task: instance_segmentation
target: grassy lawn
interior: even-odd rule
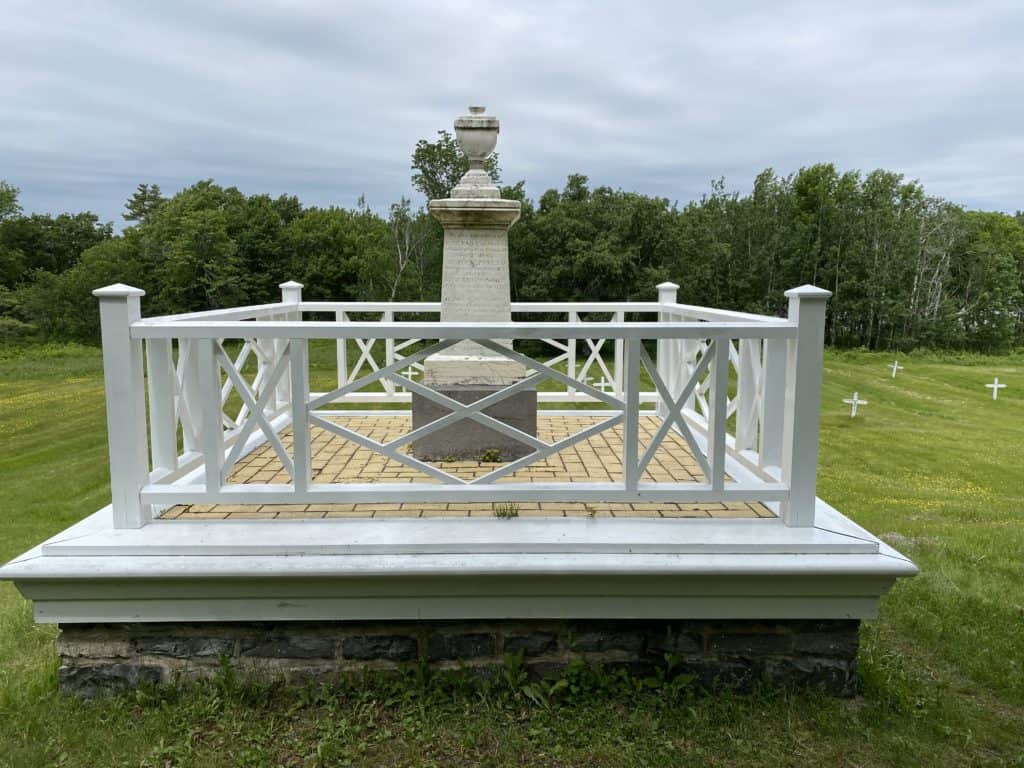
[[[661,689],[647,692],[600,679],[574,679],[555,704],[535,703],[514,679],[485,689],[410,679],[402,684],[369,682],[331,691],[237,688],[229,677],[184,692],[142,693],[106,701],[82,702],[55,693],[54,627],[33,625],[29,606],[8,583],[0,583],[0,766],[374,766],[531,765],[1024,766],[1024,359],[908,355],[895,382],[885,367],[892,357],[863,353],[828,353],[826,361],[819,495],[914,559],[922,575],[899,584],[883,602],[880,619],[864,624],[860,667],[865,694],[852,702],[767,691],[748,696],[707,696]],[[100,356],[93,348],[61,347],[20,355],[0,353],[0,561],[5,561],[109,501]],[[855,390],[869,402],[853,421],[841,401]],[[996,375],[1009,386],[995,403],[983,385]],[[329,378],[329,362],[321,362],[313,377]]]

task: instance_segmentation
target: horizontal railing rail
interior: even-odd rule
[[[789,316],[777,318],[677,304],[672,285],[659,286],[659,302],[562,302],[513,304],[513,314],[565,315],[565,321],[465,323],[396,319],[396,315],[438,313],[439,304],[418,302],[303,302],[299,284],[287,283],[280,303],[141,319],[138,290],[116,285],[96,292],[101,301],[115,526],[143,526],[156,510],[175,504],[278,504],[445,501],[760,502],[778,504],[779,517],[789,525],[813,524],[825,292],[809,287],[791,291]],[[467,339],[522,366],[528,376],[470,405],[457,402],[422,380],[427,358]],[[408,448],[417,440],[463,421],[472,421],[525,445],[528,454],[469,479],[438,463],[416,458]],[[312,472],[314,434],[329,434],[422,474],[420,482],[316,482]],[[610,482],[517,481],[516,472],[607,431],[621,449],[617,479]],[[539,403],[583,403],[605,408],[577,432],[545,440],[491,417],[485,410],[527,389],[537,389]],[[407,403],[416,395],[442,407],[443,415],[400,436],[374,437],[361,433],[345,420],[346,408],[365,403]],[[658,481],[644,473],[670,433],[685,446],[700,471],[694,482]],[[281,469],[275,483],[244,483],[231,479],[238,462],[259,446],[268,446]],[[334,341],[336,386],[326,393],[310,388],[310,345],[322,340]],[[640,419],[655,418],[656,428],[641,442]],[[303,317],[334,313],[334,321]],[[379,321],[349,318],[379,315]]]

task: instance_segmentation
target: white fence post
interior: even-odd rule
[[[302,290],[304,286],[300,283],[293,281],[288,281],[279,285],[282,295],[282,303],[298,305],[302,300]],[[283,376],[279,382],[275,393],[276,403],[276,409],[291,403],[290,388],[290,381],[288,377]],[[275,350],[275,360],[280,360],[287,344],[287,339],[279,338],[274,340]],[[287,310],[284,314],[284,319],[288,321],[301,321],[302,317],[301,310],[297,307]]]
[[[288,349],[292,399],[291,404],[293,447],[293,468],[294,472],[293,483],[295,491],[301,493],[306,492],[311,482],[311,447],[307,401],[308,393],[308,373],[307,340],[302,338],[293,338],[289,340]]]
[[[392,364],[395,360],[395,340],[393,336],[388,336],[385,340],[385,356],[384,365],[387,366]],[[385,379],[382,383],[388,395],[395,395],[395,383],[390,379]],[[389,310],[382,313],[382,323],[394,323],[394,312]]]
[[[720,336],[715,338],[711,348],[713,354],[711,380],[707,433],[707,454],[711,471],[708,481],[714,490],[719,491],[724,490],[729,379],[729,351],[732,343],[728,338]]]
[[[758,447],[759,467],[778,469],[782,466],[786,401],[786,383],[788,339],[764,339],[760,407],[760,437]]]
[[[178,416],[182,423],[183,445],[185,452],[201,452],[202,446],[200,438],[202,413],[202,401],[200,395],[198,356],[198,342],[194,339],[179,339],[179,366],[181,370],[181,388],[178,406]],[[188,423],[186,428],[186,413]]]
[[[624,488],[628,491],[636,491],[640,478],[639,474],[638,441],[639,437],[640,354],[641,339],[632,338],[625,341],[625,403],[623,433],[623,451],[622,455]]]
[[[336,352],[337,385],[338,389],[348,383],[347,345],[348,340],[344,338],[339,338],[336,342]],[[348,321],[347,313],[339,309],[335,314],[336,322],[340,324]]]
[[[678,367],[679,363],[677,351],[679,343],[677,339],[658,339],[656,353],[656,364],[659,375],[672,394],[676,394],[676,382],[678,378]],[[663,282],[657,286],[659,304],[677,304],[677,293],[679,286],[671,282]],[[667,405],[659,397],[656,409],[657,416],[664,418],[668,413]],[[658,322],[669,322],[673,316],[668,310],[659,313]]]
[[[196,339],[193,346],[195,357],[198,402],[198,423],[199,441],[204,459],[206,491],[210,492],[219,491],[222,484],[221,474],[224,463],[223,417],[221,397],[221,371],[216,352],[219,342],[215,339]]]
[[[831,292],[808,284],[785,292],[789,301],[788,320],[797,324],[797,336],[789,366],[786,389],[786,425],[783,458],[783,479],[790,487],[789,500],[781,504],[781,515],[786,525],[807,527],[814,525],[816,494],[816,483],[823,358],[823,348],[826,304]]]
[[[177,469],[178,462],[177,439],[177,422],[175,410],[175,371],[172,355],[172,339],[149,339],[146,343],[146,361],[149,398],[149,418],[152,465],[154,470],[159,469],[170,471]]]
[[[624,398],[624,341],[621,337],[614,340],[614,370],[613,375],[614,395],[619,398]],[[613,314],[612,318],[613,322],[621,323],[625,322],[625,311],[618,311]]]
[[[758,378],[758,369],[761,359],[761,339],[739,339],[738,352],[739,364],[737,372],[737,402],[735,436],[735,448],[740,451],[753,451],[757,447],[759,414],[757,409],[759,383]]]
[[[130,339],[130,325],[141,317],[140,297],[146,294],[143,290],[122,284],[115,284],[92,291],[100,303],[100,311],[113,517],[113,527],[118,528],[140,528],[148,522],[149,512],[144,510],[140,500],[140,491],[148,479],[148,459],[142,341]]]

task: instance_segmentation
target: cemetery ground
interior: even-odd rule
[[[553,685],[524,685],[513,664],[485,687],[457,680],[428,680],[414,667],[402,680],[356,680],[330,690],[240,686],[229,676],[181,691],[144,691],[89,703],[56,693],[55,627],[33,625],[29,606],[8,583],[0,584],[0,766],[243,766],[662,765],[953,766],[1024,765],[1024,358],[921,353],[899,357],[904,369],[891,379],[892,355],[830,351],[826,354],[819,495],[911,557],[922,568],[919,577],[900,581],[882,603],[880,619],[864,623],[859,661],[863,695],[848,701],[765,689],[748,695],[708,695],[665,682],[631,683],[592,671],[576,670]],[[68,346],[0,354],[0,560],[9,559],[109,501],[100,350]],[[842,401],[856,390],[868,403],[853,420]],[[330,377],[332,362],[314,355],[314,376]],[[1008,385],[994,403],[986,384],[996,376]]]

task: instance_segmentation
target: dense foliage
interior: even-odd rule
[[[536,201],[525,198],[524,182],[501,188],[504,196],[521,200],[524,213],[509,235],[515,300],[648,299],[659,281],[677,281],[682,302],[778,314],[785,310],[784,289],[809,282],[833,290],[826,336],[832,345],[879,348],[947,347],[1000,351],[1024,343],[1024,217],[965,209],[925,193],[923,186],[887,171],[842,173],[823,163],[783,177],[768,168],[757,177],[749,194],[730,193],[719,179],[703,197],[681,208],[667,200],[604,187],[589,188],[587,176],[571,174],[563,190],[548,190]],[[124,208],[128,225],[120,235],[90,213],[23,216],[15,187],[0,181],[0,339],[50,338],[96,341],[99,317],[90,289],[120,281],[145,288],[147,315],[274,301],[278,283],[292,278],[305,284],[308,298],[437,300],[440,292],[442,231],[430,215],[404,198],[381,217],[360,200],[355,209],[306,207],[294,196],[251,195],[204,180],[167,198],[156,185],[141,184]],[[435,142],[419,141],[413,154],[413,185],[427,197],[445,196],[467,166],[450,134],[442,131]],[[488,169],[497,181],[499,173],[495,157]]]

